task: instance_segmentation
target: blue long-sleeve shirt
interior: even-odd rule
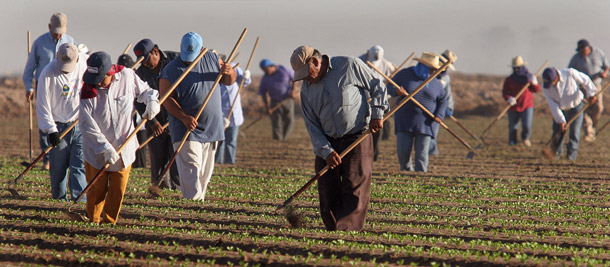
[[[339,138],[347,134],[357,133],[367,126],[371,119],[382,119],[385,111],[388,107],[386,87],[360,59],[353,57],[334,57],[329,59],[325,54],[322,60],[328,60],[329,66],[326,75],[319,81],[315,83],[303,82],[301,90],[301,100],[304,119],[316,155],[324,159],[334,150],[327,137]],[[369,94],[372,102],[367,101]]]
[[[38,37],[33,43],[31,52],[28,57],[22,78],[24,82],[26,91],[30,91],[34,90],[33,85],[33,78],[38,79],[44,67],[54,59],[55,59],[57,48],[64,43],[72,43],[76,45],[76,43],[72,37],[64,33],[61,38],[56,42],[52,37],[50,31]]]
[[[409,101],[396,112],[394,116],[395,120],[395,132],[410,132],[419,133],[431,136],[436,136],[436,129],[432,128],[432,123],[436,123],[433,118],[427,115],[422,109],[415,105],[413,101]],[[416,100],[437,117],[444,120],[447,103],[446,92],[438,79],[431,79],[432,81],[412,98]],[[402,70],[395,75],[393,79],[398,85],[403,87],[410,95],[424,80],[417,77],[413,67]],[[388,84],[388,93],[396,97],[396,89],[392,84]],[[396,102],[399,103],[405,97],[400,95]]]

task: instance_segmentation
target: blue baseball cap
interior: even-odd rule
[[[141,62],[145,62],[148,60],[149,54],[153,49],[156,45],[149,39],[142,39],[134,46],[133,51],[136,56],[136,60],[137,59],[143,56],[144,58],[145,59]]]
[[[182,37],[181,44],[181,48],[180,57],[182,61],[189,62],[193,62],[197,57],[200,54],[203,42],[202,37],[198,34],[194,32],[189,32]]]
[[[264,70],[266,68],[270,66],[274,66],[275,64],[275,63],[268,59],[264,59],[262,60],[261,60],[259,64],[260,68]]]
[[[542,75],[543,79],[543,87],[548,89],[556,78],[557,78],[558,75],[556,69],[554,68],[546,68],[543,73]]]
[[[83,78],[84,83],[92,85],[96,85],[100,83],[104,80],[105,76],[112,67],[112,61],[110,56],[107,52],[99,51],[101,52],[96,52],[90,55],[87,61],[87,71],[84,73]]]

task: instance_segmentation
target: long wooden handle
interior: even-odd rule
[[[132,44],[130,42],[125,49],[122,54],[124,55],[128,53],[130,48],[131,48]]]
[[[184,145],[190,135],[191,131],[187,131],[183,137],[178,147],[175,149],[174,154],[162,173],[159,177],[164,177],[171,167],[175,160],[178,154]],[[204,109],[211,97],[213,93],[223,77],[222,73],[219,73],[215,81],[198,112],[194,118],[197,122]],[[230,64],[237,50],[241,44],[248,30],[245,27],[233,49],[230,54],[225,64]],[[158,185],[156,186],[160,186],[164,179],[160,179]],[[238,64],[232,68],[237,68]]]
[[[452,120],[466,132],[476,141],[479,141],[479,138],[470,131],[462,124],[461,124],[459,120],[452,115],[450,117],[451,121]]]
[[[510,108],[511,106],[509,103],[500,113],[491,123],[481,134],[478,138],[481,138],[499,121]],[[528,88],[528,87],[532,84],[528,81],[522,88],[515,97],[515,99],[518,99]],[[549,64],[549,60],[547,60],[538,70],[535,75],[536,76],[540,76],[545,67]]]
[[[168,90],[164,96],[159,100],[159,103],[162,104],[182,81],[189,73],[194,67],[208,51],[208,49],[204,48],[197,57],[178,78],[172,85]],[[98,172],[81,193],[74,201],[75,204],[82,199],[82,198],[90,189],[101,176],[104,171],[111,165],[107,163]],[[140,122],[116,151],[117,154],[120,154],[121,152],[131,140],[135,137],[137,133],[144,125],[148,121],[146,118],[142,118],[142,121]],[[140,58],[132,68],[134,67],[142,61],[144,57],[140,57]]]
[[[30,171],[37,162],[38,162],[47,154],[53,149],[53,146],[50,146],[44,150],[19,176],[13,181],[13,183],[17,183],[23,178],[26,173]],[[64,138],[76,125],[78,123],[78,119],[77,119],[67,128],[60,134],[59,139],[60,140]]]
[[[412,52],[407,59],[400,64],[402,65],[400,65],[391,73],[390,78],[393,78],[408,62],[415,56],[415,52]]]
[[[145,146],[153,139],[157,137],[154,134],[150,136],[136,149],[138,150],[142,149]],[[162,126],[162,130],[165,130],[169,125],[169,121]]]
[[[238,90],[232,102],[230,110],[228,116],[226,118],[230,120],[231,117],[236,104],[237,99],[239,96],[240,92],[242,89],[245,82],[245,79],[242,78],[239,85]],[[251,63],[257,48],[261,37],[257,37],[256,41],[249,59],[245,69],[246,71],[249,70]]]
[[[440,121],[437,121],[443,128],[447,130],[467,148],[472,151],[475,152],[475,151],[466,141],[459,137],[456,133],[449,129],[449,128],[444,122],[439,120]],[[390,78],[384,74],[384,73],[369,62],[367,62],[368,65],[380,74],[390,83],[395,87],[397,88],[401,88],[402,87],[397,84]],[[435,115],[432,113],[424,106],[415,99],[412,99],[413,103],[426,113],[429,116],[434,119]],[[412,94],[408,94],[407,92],[407,96],[414,95]]]
[[[604,130],[609,124],[610,126],[610,120],[608,121],[602,126],[598,129],[596,134],[598,134]]]
[[[449,60],[447,62],[434,72],[415,89],[412,94],[406,97],[395,107],[388,113],[384,117],[382,121],[384,122],[396,113],[398,109],[399,109],[410,100],[412,100],[413,96],[423,89],[423,88],[439,74],[447,68],[453,61]],[[283,208],[291,202],[297,197],[305,191],[316,181],[330,169],[329,165],[327,165],[315,175],[303,186],[296,192],[292,195],[282,204],[277,208],[279,209]],[[360,137],[344,150],[340,154],[341,159],[358,145],[371,133],[370,130],[366,130]],[[372,66],[372,65],[369,61],[369,65]]]
[[[568,128],[580,115],[581,114],[587,110],[593,103],[586,103],[586,105],[569,120],[566,124],[566,128]],[[545,143],[545,146],[547,146],[557,139],[563,132],[559,131],[554,134],[550,140]],[[609,86],[610,88],[610,82],[609,81],[595,96],[597,99]],[[599,99],[596,100],[599,101]]]
[[[32,119],[33,121],[32,108],[32,102],[28,97],[29,113],[29,160],[32,161],[33,153],[33,141],[32,134],[33,124]],[[31,34],[29,30],[27,32],[27,50],[28,56],[31,52]]]

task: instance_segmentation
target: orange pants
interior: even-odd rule
[[[101,176],[91,188],[87,194],[87,201],[86,210],[91,222],[98,223],[109,223],[116,224],[123,200],[130,172],[131,166],[128,167],[116,172],[103,172]],[[87,162],[85,162],[85,169],[87,182],[89,183],[99,171]]]

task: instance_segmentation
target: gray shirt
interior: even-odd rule
[[[351,57],[342,56],[330,58],[324,54],[323,59],[329,61],[329,68],[324,78],[314,84],[304,81],[301,90],[301,100],[304,119],[316,155],[324,159],[334,150],[331,146],[328,138],[339,138],[345,135],[358,133],[368,126],[370,119],[382,119],[385,111],[388,107],[386,87],[359,58]],[[371,95],[371,103],[367,101],[367,95]]]
[[[602,79],[600,75],[604,70],[606,68],[610,66],[610,65],[603,51],[595,47],[592,47],[591,52],[588,56],[584,57],[580,56],[578,53],[573,56],[567,68],[573,68],[588,75],[596,85],[600,85]]]

